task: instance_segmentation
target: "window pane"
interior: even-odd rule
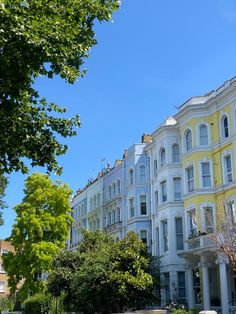
[[[181,178],[175,178],[173,179],[174,189],[174,199],[177,200],[181,199],[182,196],[181,193],[182,195],[181,190]]]
[[[172,154],[173,162],[179,162],[180,160],[179,146],[178,144],[174,144],[172,147]]]
[[[203,162],[202,164],[201,162],[202,168],[202,177],[203,187],[210,187],[211,185],[210,167],[210,162]]]
[[[192,147],[192,135],[190,130],[188,130],[186,134],[186,149],[187,151],[191,149]]]
[[[162,198],[162,202],[166,202],[167,200],[167,194],[166,181],[161,183]]]
[[[176,246],[177,250],[182,250],[184,249],[183,240],[183,231],[182,218],[180,217],[181,218],[177,218],[175,219],[176,231]]]
[[[200,145],[206,145],[208,144],[208,140],[207,127],[205,125],[201,125],[203,126],[200,126]]]
[[[147,206],[146,199],[146,195],[141,195],[140,198],[140,209],[141,215],[146,215],[147,213]]]

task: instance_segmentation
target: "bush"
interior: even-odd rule
[[[187,309],[181,308],[177,308],[172,310],[172,314],[191,314],[191,312],[186,310]]]
[[[40,293],[38,294],[36,294],[30,297],[24,302],[25,306],[25,314],[48,314],[51,312],[52,308],[52,300],[50,296],[51,295],[47,295]]]
[[[7,296],[9,297],[4,296],[0,296],[0,311],[13,310],[15,302],[15,297],[13,296]]]

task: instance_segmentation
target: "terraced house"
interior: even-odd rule
[[[105,169],[95,180],[90,182],[84,189],[79,191],[72,201],[73,214],[75,219],[71,233],[70,248],[75,248],[80,238],[80,227],[91,230],[102,229],[112,234],[117,241],[121,238],[130,230],[134,230],[147,245],[152,254],[161,256],[161,273],[164,284],[161,294],[162,304],[167,303],[171,300],[179,300],[187,303],[190,308],[219,309],[223,314],[230,313],[236,313],[236,275],[230,267],[226,258],[222,258],[214,244],[210,235],[213,230],[213,224],[220,226],[225,218],[235,221],[236,215],[236,78],[232,78],[217,89],[203,96],[193,97],[180,106],[177,113],[173,117],[169,117],[150,135],[143,134],[141,144],[135,144],[125,151],[123,159],[118,161],[112,169]]]

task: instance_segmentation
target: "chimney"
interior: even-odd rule
[[[152,141],[152,137],[148,134],[144,133],[142,136],[141,141],[143,143],[147,143],[151,141]]]
[[[123,160],[128,158],[128,153],[127,149],[125,149],[123,155]]]

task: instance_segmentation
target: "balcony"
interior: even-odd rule
[[[116,222],[104,228],[105,232],[109,233],[116,232],[122,227],[122,221],[117,221],[119,222]]]
[[[187,249],[188,251],[192,251],[213,248],[215,247],[214,243],[211,238],[207,235],[199,235],[197,234],[196,236],[186,241],[187,245]]]

